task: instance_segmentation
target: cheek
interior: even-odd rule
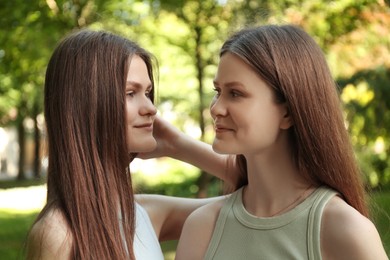
[[[248,131],[247,133],[243,133],[249,135],[256,139],[260,140],[273,142],[277,137],[280,131],[280,121],[278,113],[268,113],[272,111],[267,111],[267,113],[263,113],[251,114],[253,115],[250,119],[250,123],[246,122],[247,123],[246,128]]]
[[[231,106],[227,109],[229,110],[229,114],[232,119],[238,128],[244,128],[246,129],[258,121],[260,117],[258,116],[259,114],[258,110],[252,107],[248,106]]]
[[[239,137],[244,139],[251,138],[249,139],[256,138],[264,134],[264,132],[267,132],[270,127],[268,119],[269,119],[267,114],[262,112],[262,110],[257,106],[253,106],[251,107],[247,107],[239,109],[230,109],[230,114],[235,124],[238,130],[239,129],[238,133]]]
[[[137,116],[135,107],[134,107],[130,104],[128,103],[130,102],[127,102],[126,111],[126,124],[132,124],[134,121],[136,117]]]

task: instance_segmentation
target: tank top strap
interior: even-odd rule
[[[308,255],[310,260],[322,260],[321,253],[321,244],[320,235],[322,215],[326,204],[328,203],[331,198],[338,194],[337,192],[325,186],[321,186],[323,187],[318,188],[319,190],[316,195],[316,197],[312,206],[309,213],[308,224],[308,232],[307,236],[308,246]]]
[[[223,205],[220,211],[214,230],[214,232],[211,239],[204,259],[206,260],[209,259],[213,259],[215,253],[218,247],[219,242],[223,233],[224,227],[226,223],[230,209],[233,207],[235,201],[239,194],[241,194],[241,190],[244,188],[242,187],[233,193],[232,193],[225,203]]]

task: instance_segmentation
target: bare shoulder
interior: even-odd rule
[[[388,259],[385,252],[378,232],[374,224],[369,219],[362,215],[356,210],[339,197],[335,195],[325,207],[322,219],[321,234],[321,246],[323,259],[377,259]]]
[[[208,204],[199,208],[192,213],[187,219],[184,225],[183,229],[178,245],[176,253],[176,260],[184,259],[188,260],[193,259],[204,259],[205,254],[212,236],[217,219],[220,211],[223,205],[226,201],[228,197],[225,197],[224,199]]]
[[[35,223],[30,231],[28,238],[27,247],[27,259],[55,259],[59,260],[64,259],[69,259],[71,250],[71,234],[69,231],[66,221],[60,211],[56,210],[50,210],[45,216]]]

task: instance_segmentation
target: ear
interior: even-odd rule
[[[283,118],[281,119],[280,128],[281,129],[286,130],[290,128],[293,124],[293,122],[290,111],[287,105],[288,104],[283,104],[283,108],[282,110],[283,114]]]

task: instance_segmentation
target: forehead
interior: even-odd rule
[[[221,56],[220,61],[218,65],[218,69],[216,74],[215,81],[222,84],[226,82],[237,81],[243,81],[243,82],[256,80],[257,81],[263,81],[253,68],[237,55],[227,52]]]
[[[214,82],[215,85],[222,89],[229,89],[233,88],[237,90],[244,91],[248,95],[253,97],[257,97],[261,100],[274,97],[274,91],[260,76],[253,68],[237,55],[230,53],[226,53],[221,56],[220,61]]]
[[[151,82],[146,64],[142,58],[137,55],[134,55],[129,62],[130,62],[127,78],[127,82],[128,81],[136,82],[142,85],[149,85],[152,83]]]

